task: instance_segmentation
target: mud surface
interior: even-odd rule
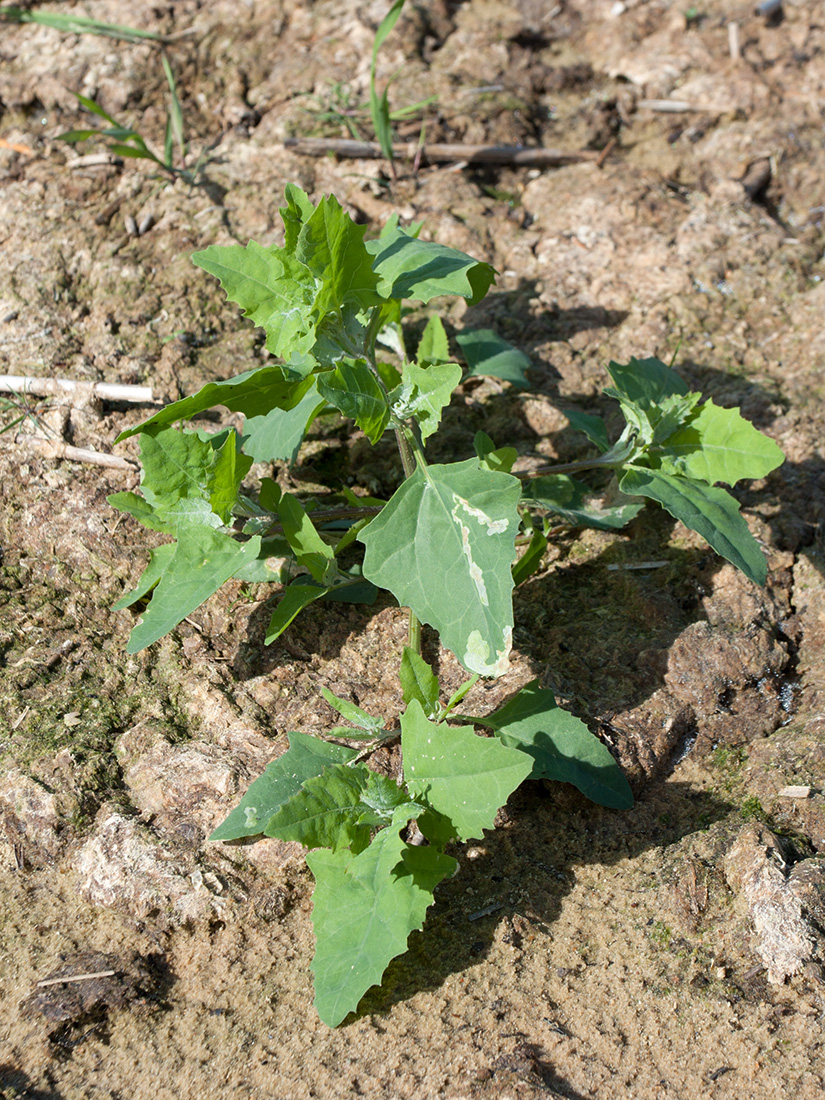
[[[395,107],[437,95],[428,112],[427,141],[541,144],[571,151],[612,149],[605,159],[543,170],[399,165],[396,181],[378,161],[310,160],[284,148],[285,137],[370,135],[364,114],[342,115],[367,101],[371,42],[386,3],[215,0],[155,6],[88,0],[82,14],[176,36],[169,46],[198,183],[169,182],[141,161],[88,163],[56,136],[88,122],[72,93],[91,96],[162,149],[168,92],[157,46],[4,24],[0,56],[0,372],[145,385],[170,400],[263,361],[262,341],[188,256],[210,243],[278,240],[277,208],[286,182],[338,197],[374,233],[395,209],[429,235],[495,265],[497,288],[476,310],[450,306],[450,328],[494,326],[532,358],[531,393],[476,379],[456,397],[434,458],[464,458],[479,427],[534,465],[583,454],[561,410],[606,411],[604,363],[657,354],[718,404],[737,406],[786,450],[786,465],[740,492],[744,514],[768,555],[769,585],[759,591],[662,512],[647,511],[623,534],[563,533],[517,600],[513,675],[484,689],[474,706],[489,708],[536,675],[605,740],[626,770],[639,800],[630,813],[600,811],[567,787],[526,784],[510,801],[494,834],[459,851],[461,874],[441,888],[427,924],[346,1026],[332,1032],[318,1022],[311,1004],[311,878],[295,845],[209,845],[205,838],[294,729],[329,724],[319,685],[394,715],[400,702],[393,675],[406,621],[394,607],[311,609],[277,645],[262,647],[269,591],[232,583],[159,644],[132,658],[124,652],[133,617],[110,607],[138,577],[156,537],[107,505],[107,494],[137,485],[136,468],[110,469],[60,458],[61,443],[134,458],[133,442],[112,448],[116,434],[147,411],[78,397],[2,404],[0,446],[0,1096],[72,1100],[351,1097],[445,1098],[819,1098],[825,1090],[823,1030],[825,939],[825,570],[823,126],[825,25],[820,3],[794,0],[769,20],[733,0],[708,5],[602,0],[440,0],[409,6],[378,61]],[[394,455],[333,428],[311,439],[290,478],[307,487],[348,461],[359,485],[389,492],[400,475]],[[433,652],[448,690],[461,680],[455,660]],[[416,141],[420,124],[404,122],[398,136]]]

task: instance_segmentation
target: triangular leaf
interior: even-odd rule
[[[113,611],[123,610],[135,604],[153,589],[169,566],[177,548],[177,544],[173,542],[158,547],[150,552],[150,559],[139,580],[134,590],[126,594],[112,606]]]
[[[303,397],[293,408],[287,410],[276,408],[261,416],[247,417],[244,423],[242,438],[244,452],[250,456],[254,462],[264,462],[285,461],[291,465],[295,462],[300,447],[312,422],[325,404],[313,380]]]
[[[494,330],[466,330],[456,335],[456,339],[468,364],[468,377],[479,376],[492,376],[506,381],[519,388],[529,388],[530,384],[524,372],[531,367],[531,360],[527,356],[501,337]]]
[[[476,261],[464,253],[437,243],[421,241],[403,230],[396,228],[376,240],[366,241],[366,249],[375,257],[373,269],[379,278],[378,293],[386,298],[413,299],[427,303],[434,297],[441,295],[455,295],[469,299],[471,304],[475,304],[483,298],[495,279],[495,270],[488,264]]]
[[[376,290],[378,279],[372,268],[371,257],[364,245],[365,226],[356,225],[334,196],[326,196],[303,224],[298,236],[295,248],[295,258],[311,272],[316,281],[317,291],[315,309],[321,315],[348,305],[363,309],[380,304],[381,300]]]
[[[291,408],[298,404],[310,387],[311,381],[302,377],[295,367],[268,366],[255,369],[221,382],[206,384],[198,393],[168,405],[139,425],[121,432],[116,442],[161,426],[170,425],[180,420],[187,420],[200,413],[219,405],[251,417],[263,415],[276,408]]]
[[[399,674],[404,704],[408,706],[415,699],[420,703],[426,716],[431,717],[437,712],[439,701],[439,683],[429,664],[412,648],[404,646]]]
[[[611,753],[588,729],[580,719],[558,707],[552,692],[539,687],[538,681],[534,680],[523,688],[506,704],[491,715],[473,720],[493,729],[502,743],[528,754],[534,761],[530,778],[555,780],[572,783],[588,798],[602,805],[617,809],[627,809],[633,806],[633,796],[626,779]]]
[[[607,368],[615,385],[617,394],[632,403],[646,409],[661,403],[663,399],[671,395],[687,395],[690,389],[681,377],[657,358],[637,359],[633,357],[628,364],[621,364],[611,361]]]
[[[344,718],[358,728],[376,733],[383,729],[385,723],[383,719],[372,716],[350,701],[338,697],[325,687],[321,685],[320,690],[326,702]]]
[[[764,554],[740,513],[738,502],[725,490],[705,483],[637,467],[626,467],[620,483],[621,490],[630,494],[644,496],[658,501],[670,514],[701,535],[717,552],[735,565],[757,584],[765,584],[767,568]]]
[[[453,464],[420,467],[402,484],[382,511],[358,536],[366,548],[362,574],[379,586],[390,590],[402,604],[409,606],[421,621],[431,624],[439,632],[443,645],[452,650],[468,670],[487,676],[500,676],[507,670],[512,638],[512,576],[509,568],[515,557],[515,539],[519,526],[520,481],[510,475],[480,470],[476,459]]]
[[[422,365],[437,363],[445,363],[450,360],[449,345],[447,334],[440,317],[435,313],[429,319],[419,342],[416,355],[417,362]]]
[[[516,749],[507,747],[495,740],[478,737],[470,727],[452,727],[427,720],[419,701],[413,700],[401,718],[403,758],[406,782],[411,794],[450,819],[462,840],[481,838],[484,830],[493,827],[496,813],[519,784],[531,774],[532,759]]]
[[[400,419],[414,418],[418,422],[423,441],[436,431],[440,423],[443,409],[449,404],[453,392],[461,379],[461,368],[455,363],[435,363],[426,367],[413,363],[404,362],[402,374],[402,385],[389,395],[394,415]]]
[[[783,463],[785,457],[777,444],[742,417],[737,409],[724,409],[708,401],[693,414],[688,423],[670,435],[655,454],[655,465],[665,473],[701,480],[711,484],[722,482],[731,486],[743,478],[762,478]]]
[[[288,750],[269,764],[263,774],[251,784],[240,803],[211,835],[208,839],[228,841],[260,834],[281,805],[297,793],[309,778],[319,775],[328,765],[344,763],[358,754],[356,749],[329,743],[301,732],[288,733]]]
[[[176,550],[153,592],[152,599],[131,634],[127,649],[128,653],[133,654],[160,639],[197,608],[248,562],[256,558],[260,549],[260,538],[254,535],[245,545],[211,528],[197,524],[179,526]]]
[[[603,530],[619,529],[632,520],[641,511],[643,503],[621,498],[615,503],[606,506],[592,497],[588,486],[567,475],[557,474],[532,479],[524,483],[523,498],[527,507],[536,506],[559,516],[576,526],[583,526]]]
[[[320,317],[314,310],[317,291],[316,280],[308,269],[284,249],[274,247],[268,249],[251,240],[247,245],[212,246],[192,255],[192,261],[218,279],[229,299],[241,307],[245,316],[266,331],[266,347],[273,355],[287,357],[293,353],[308,353],[315,342],[315,331]]]
[[[384,433],[390,418],[388,402],[381,387],[365,361],[348,359],[340,362],[334,370],[321,373],[317,377],[317,387],[320,394],[325,400],[355,422],[374,445]]]
[[[308,514],[293,495],[285,492],[281,497],[278,510],[278,515],[284,534],[299,564],[308,570],[316,581],[328,587],[337,576],[334,551],[320,536]]]
[[[605,422],[601,417],[584,413],[578,410],[571,409],[564,412],[572,429],[583,432],[587,437],[602,453],[606,453],[610,446]]]
[[[367,847],[370,837],[370,826],[360,822],[361,797],[366,788],[370,771],[365,765],[352,767],[342,764],[326,768],[321,775],[305,780],[301,788],[271,816],[264,831],[266,835],[288,841],[295,841],[309,848],[330,848],[334,851],[349,847],[354,854]]]
[[[433,848],[412,847],[400,839],[399,829],[407,820],[397,821],[377,834],[366,851],[354,856],[346,850],[335,852],[320,848],[309,853],[306,860],[316,880],[312,918],[317,944],[312,967],[315,977],[315,1004],[321,1021],[335,1028],[357,1006],[365,991],[379,982],[390,960],[404,952],[411,932],[422,927],[436,885],[456,869],[456,861]]]

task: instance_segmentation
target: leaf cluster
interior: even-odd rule
[[[529,359],[489,330],[461,332],[458,341],[468,372],[452,357],[446,329],[433,314],[413,353],[408,355],[403,302],[454,294],[476,303],[495,281],[492,267],[391,223],[372,241],[330,195],[314,205],[299,187],[287,187],[283,245],[213,246],[195,254],[194,262],[219,280],[228,297],[265,333],[266,345],[279,361],[206,386],[120,435],[140,434],[141,493],[117,493],[110,502],[173,540],[156,549],[136,588],[116,605],[143,608],[127,647],[133,653],[161,638],[229,578],[281,584],[265,640],[273,642],[306,606],[320,600],[372,601],[382,588],[410,609],[411,625],[429,623],[471,676],[451,698],[442,703],[438,680],[414,643],[402,655],[399,673],[404,709],[400,717],[377,717],[322,688],[322,695],[347,724],[332,728],[326,740],[293,731],[288,748],[251,787],[211,839],[227,841],[262,835],[303,843],[316,883],[314,910],[316,1003],[322,1019],[333,1027],[344,1019],[422,923],[436,886],[458,866],[449,845],[481,836],[512,791],[526,778],[569,782],[603,806],[626,810],[633,802],[628,784],[608,750],[538,682],[529,683],[494,713],[456,722],[452,714],[479,678],[505,675],[512,643],[514,587],[540,568],[551,523],[614,529],[629,523],[649,497],[694,530],[756,582],[765,581],[765,558],[726,486],[771,472],[783,459],[778,447],[734,411],[703,400],[657,358],[610,364],[610,395],[621,408],[625,426],[613,443],[605,420],[571,409],[568,420],[593,443],[593,457],[526,477],[512,474],[517,452],[478,432],[474,455],[441,465],[427,462],[426,442],[436,431],[454,390],[467,375],[495,374],[517,389],[528,386]],[[357,495],[345,485],[324,499],[299,498],[265,475],[254,490],[245,485],[254,462],[293,462],[313,421],[331,409],[351,421],[373,445],[389,432],[397,439],[405,477],[388,501]],[[214,434],[178,425],[220,404],[241,423]],[[367,762],[376,748],[400,740],[402,764],[396,781],[374,771]],[[587,469],[612,481],[601,497],[578,474]]]

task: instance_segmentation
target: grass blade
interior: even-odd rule
[[[126,26],[106,23],[89,18],[52,12],[30,11],[13,7],[0,9],[0,20],[18,24],[31,23],[49,27],[63,32],[76,34],[89,33],[135,43],[145,40],[165,42],[168,38],[160,34]]]

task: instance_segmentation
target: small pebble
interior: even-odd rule
[[[137,228],[138,235],[142,236],[150,230],[156,222],[152,213],[146,213],[141,220]]]
[[[792,785],[782,788],[778,793],[778,797],[804,799],[808,798],[812,792],[810,786],[798,786]]]
[[[131,237],[138,237],[138,229],[137,224],[133,216],[129,215],[125,215],[124,222],[126,233]]]

